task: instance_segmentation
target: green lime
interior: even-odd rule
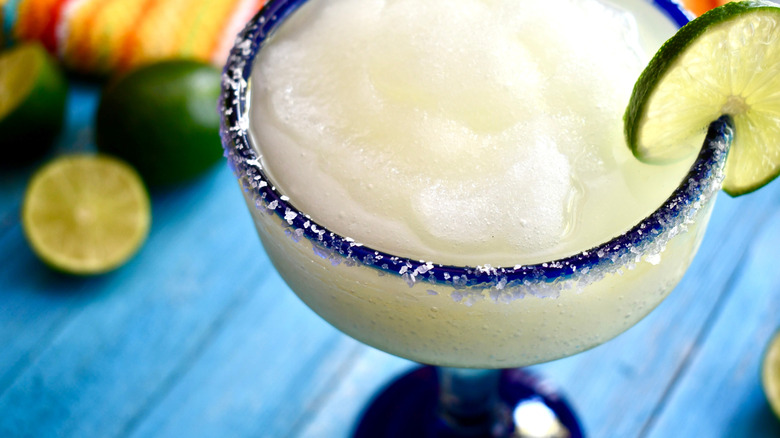
[[[148,185],[155,186],[175,184],[189,180],[203,173],[223,157],[219,133],[219,119],[216,108],[220,89],[220,71],[211,65],[193,60],[169,60],[146,65],[130,72],[109,84],[102,95],[97,114],[96,129],[96,142],[99,150],[123,158],[135,167]]]
[[[25,235],[33,250],[45,263],[59,270],[74,274],[94,274],[106,272],[120,266],[134,254],[145,240],[149,229],[151,218],[149,197],[139,175],[127,164],[115,158],[103,155],[72,155],[58,158],[48,163],[34,174],[26,190],[22,211],[22,223]]]
[[[764,355],[762,366],[762,384],[767,399],[776,416],[780,417],[780,332],[775,334],[770,342]]]
[[[0,163],[11,165],[26,163],[42,156],[48,151],[59,133],[63,123],[67,91],[67,83],[56,62],[39,43],[23,43],[0,53],[0,155]]]
[[[644,162],[663,163],[682,158],[701,148],[708,124],[723,114],[731,115],[735,126],[735,136],[727,160],[724,190],[733,196],[749,193],[767,184],[780,173],[780,6],[762,1],[731,2],[711,10],[683,27],[661,47],[637,81],[624,118],[627,142],[636,157]]]

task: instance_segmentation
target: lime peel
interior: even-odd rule
[[[188,59],[172,59],[145,65],[122,75],[104,89],[97,111],[96,120],[96,143],[98,150],[121,158],[131,164],[142,176],[148,186],[154,188],[174,185],[190,181],[205,173],[223,158],[219,129],[219,113],[215,110],[220,91],[221,71],[209,63]]]
[[[723,189],[732,196],[749,193],[765,185],[780,174],[780,59],[780,8],[775,4],[756,0],[729,3],[711,10],[684,26],[661,47],[637,81],[624,117],[626,140],[634,155],[643,162],[656,163],[672,162],[689,156],[701,147],[707,126],[724,113],[733,117],[736,133],[729,155]]]

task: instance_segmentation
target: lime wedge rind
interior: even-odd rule
[[[726,169],[723,190],[733,196],[749,193],[767,184],[780,174],[780,131],[774,127],[780,126],[780,17],[779,5],[762,1],[731,2],[707,12],[682,28],[660,48],[638,80],[624,117],[626,140],[634,155],[643,162],[662,164],[678,160],[701,148],[707,125],[722,114],[730,114],[734,120],[736,132]]]

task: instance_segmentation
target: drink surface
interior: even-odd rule
[[[444,264],[510,266],[556,259],[585,250],[624,232],[658,207],[680,181],[693,158],[668,167],[638,163],[623,142],[622,115],[634,82],[653,52],[675,28],[654,8],[638,0],[615,3],[567,0],[551,8],[548,2],[509,0],[394,0],[311,0],[290,18],[259,53],[252,75],[250,131],[268,174],[293,205],[333,231],[392,254]]]

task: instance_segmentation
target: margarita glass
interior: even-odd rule
[[[250,134],[249,101],[253,61],[269,37],[305,0],[270,1],[252,20],[238,38],[225,68],[220,106],[223,144],[230,164],[238,178],[265,250],[287,284],[309,307],[341,331],[369,345],[402,357],[442,368],[425,367],[402,378],[376,401],[355,433],[359,436],[523,436],[522,413],[528,402],[541,403],[558,418],[548,428],[564,431],[560,436],[581,436],[582,432],[567,405],[519,368],[575,354],[603,343],[631,327],[661,302],[680,280],[698,248],[723,177],[723,165],[733,131],[728,117],[712,123],[703,149],[677,189],[652,214],[610,240],[570,256],[544,262],[506,267],[453,265],[408,258],[363,245],[318,223],[284,194],[270,178]],[[688,19],[675,3],[660,0],[653,3],[677,26]]]

